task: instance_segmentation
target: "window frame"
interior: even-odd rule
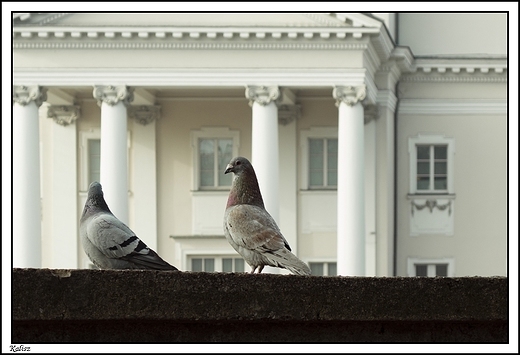
[[[239,131],[231,130],[226,127],[203,127],[199,130],[192,130],[191,133],[192,157],[193,165],[192,174],[192,191],[198,191],[202,192],[207,191],[212,191],[229,190],[230,186],[223,186],[203,187],[200,186],[201,182],[200,172],[200,150],[199,143],[201,139],[231,139],[233,144],[232,151],[232,156],[234,157],[238,155],[239,145]],[[224,173],[216,171],[215,174]]]
[[[246,261],[238,254],[234,255],[226,253],[227,254],[203,253],[199,253],[195,252],[192,254],[186,254],[186,266],[185,270],[192,272],[210,272],[243,273],[248,273],[247,269],[248,265]],[[192,271],[192,259],[214,259],[214,271]],[[238,259],[242,259],[244,263],[244,271],[230,271],[232,272],[223,271],[223,259],[229,259],[227,258]]]
[[[338,276],[337,273],[337,261],[335,260],[326,260],[321,259],[317,260],[310,260],[307,262],[310,268],[311,266],[311,264],[323,264],[323,275],[312,275],[315,276],[324,276],[331,277]],[[336,265],[336,275],[329,275],[329,264],[332,264],[330,263],[335,263]]]
[[[89,145],[89,140],[101,140],[101,128],[92,128],[88,130],[84,130],[79,132],[80,146],[80,173],[79,171],[80,179],[80,191],[88,191],[89,186],[91,182],[89,179],[90,173],[89,169],[90,169]],[[131,138],[130,131],[127,131],[127,144],[128,176],[131,177],[131,166],[130,162],[131,156]]]
[[[301,131],[300,136],[301,162],[301,172],[300,177],[301,189],[307,191],[337,191],[337,185],[332,186],[310,187],[310,139],[338,139],[338,127],[311,127],[310,129]],[[325,168],[323,174],[327,175]],[[325,151],[323,155],[327,155]]]
[[[447,271],[447,277],[455,277],[455,258],[407,258],[407,276],[412,277],[416,277],[416,270],[415,266],[419,264],[424,265],[428,265],[428,269],[429,268],[433,267],[438,264],[448,264]],[[425,276],[428,277],[437,277],[435,276]]]
[[[80,131],[80,181],[80,191],[87,191],[90,183],[89,179],[90,173],[90,167],[89,144],[89,140],[101,140],[101,132],[99,128],[93,128],[87,131]]]
[[[453,138],[442,135],[428,135],[418,134],[417,136],[409,138],[409,165],[410,171],[409,190],[411,195],[449,195],[454,194],[454,168],[455,142]],[[430,146],[430,149],[434,150],[433,146],[447,146],[446,169],[447,189],[443,190],[427,189],[429,190],[419,190],[417,187],[417,166],[418,162],[417,151],[417,146]],[[434,171],[431,166],[435,164],[434,157],[430,157],[430,170],[429,174],[430,178],[430,184],[435,184],[432,180],[434,176]]]

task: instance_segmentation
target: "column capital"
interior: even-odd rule
[[[245,93],[246,98],[249,99],[249,104],[252,108],[254,101],[262,106],[266,106],[271,102],[275,102],[277,105],[281,99],[281,95],[280,90],[278,86],[247,86]]]
[[[80,114],[80,107],[76,105],[48,105],[47,116],[48,118],[52,118],[58,125],[66,126],[72,123],[79,118]]]
[[[13,86],[13,104],[17,103],[22,106],[26,106],[33,100],[38,107],[47,99],[47,94],[46,96],[47,89],[36,85],[30,86],[18,85],[20,86]]]
[[[128,115],[142,125],[146,125],[160,118],[161,106],[157,105],[141,105],[137,106],[128,106]]]
[[[279,106],[278,111],[278,117],[279,121],[282,125],[286,125],[299,118],[301,114],[301,106],[299,105],[291,105],[283,104]]]
[[[333,96],[336,101],[336,105],[338,108],[340,104],[343,103],[347,104],[349,106],[353,106],[359,102],[365,99],[366,95],[366,85],[360,85],[358,86],[338,86],[334,87],[333,92]]]
[[[134,89],[129,87],[125,85],[114,86],[110,85],[94,85],[93,95],[97,102],[100,107],[103,102],[111,106],[115,105],[120,101],[127,106],[132,102],[134,97],[133,94]]]
[[[364,124],[366,124],[373,120],[376,120],[379,116],[379,110],[378,105],[368,105],[364,107]]]

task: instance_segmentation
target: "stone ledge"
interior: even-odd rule
[[[266,274],[200,273],[192,272],[36,269],[12,269],[12,297],[13,343],[45,342],[155,342],[232,341],[314,342],[319,341],[388,341],[471,341],[508,342],[508,283],[505,277],[431,278],[322,277]],[[143,332],[132,332],[132,338],[122,330],[131,325]],[[267,334],[273,335],[269,340],[257,340]]]

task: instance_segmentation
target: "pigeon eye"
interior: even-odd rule
[[[241,163],[242,162],[238,161],[236,163],[237,167],[239,165],[241,165]]]

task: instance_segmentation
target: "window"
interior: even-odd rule
[[[437,276],[442,277],[454,277],[454,260],[450,258],[438,259],[431,259],[409,258],[408,261],[408,276],[417,277],[433,277]]]
[[[338,138],[309,138],[309,188],[337,188],[338,144]]]
[[[416,145],[417,153],[417,173],[416,177],[417,185],[417,192],[447,192],[447,145]]]
[[[80,148],[80,191],[87,191],[89,186],[92,181],[100,181],[100,154],[101,142],[100,138],[101,136],[100,129],[96,128],[79,132]]]
[[[191,268],[191,271],[198,272],[245,272],[245,264],[244,259],[239,257],[229,256],[193,256],[189,258],[189,264]]]
[[[454,190],[453,183],[454,179],[453,174],[455,146],[453,138],[437,135],[419,135],[409,139],[410,169],[410,194],[454,194]]]
[[[191,136],[193,151],[193,191],[223,190],[228,190],[231,185],[233,174],[224,174],[225,167],[233,157],[238,155],[239,135],[238,131],[232,131],[227,128],[214,127],[216,128],[203,128],[200,130],[192,131]]]
[[[447,274],[448,264],[415,264],[415,276],[431,277],[438,276],[447,276]]]
[[[88,176],[89,182],[100,181],[100,139],[88,139],[87,143],[88,147]]]
[[[322,191],[327,190],[331,191],[337,189],[338,159],[338,142],[337,127],[312,127],[308,130],[302,130],[300,134],[301,164],[301,179],[300,184],[303,190],[307,190]]]
[[[309,266],[311,270],[311,274],[315,276],[336,276],[337,274],[337,263],[335,262],[309,262]]]
[[[229,138],[201,138],[199,141],[199,155],[200,188],[203,189],[207,188],[214,189],[221,187],[226,187],[231,186],[232,176],[231,174],[224,174],[225,167],[233,157],[233,140]]]

